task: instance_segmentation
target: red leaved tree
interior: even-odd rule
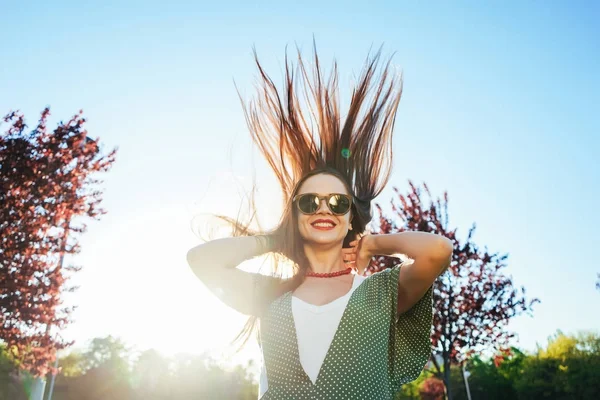
[[[56,351],[69,345],[57,332],[51,332],[50,328],[63,329],[69,322],[72,309],[62,304],[61,292],[75,290],[66,284],[68,277],[79,268],[72,266],[61,268],[60,258],[66,254],[75,254],[80,251],[76,236],[86,231],[86,224],[76,225],[71,220],[76,217],[98,218],[106,212],[100,208],[102,193],[96,186],[103,181],[92,179],[94,173],[107,171],[114,161],[116,149],[103,156],[96,140],[89,139],[83,126],[85,122],[81,112],[65,124],[61,122],[52,132],[45,127],[50,113],[46,107],[37,125],[31,132],[25,132],[27,127],[22,114],[11,112],[3,120],[10,125],[0,138],[0,337],[19,366],[37,376],[45,374],[54,359]]]
[[[429,377],[423,382],[419,390],[419,393],[422,400],[443,400],[445,397],[445,387],[443,381],[440,380],[434,377]]]
[[[456,234],[457,229],[448,227],[448,196],[446,191],[443,196],[443,201],[439,198],[434,201],[426,184],[422,184],[428,200],[422,199],[423,190],[409,181],[410,191],[405,195],[401,194],[396,187],[397,201],[392,200],[392,209],[394,216],[390,218],[384,216],[380,205],[376,205],[380,215],[379,224],[374,233],[386,234],[407,231],[420,231],[438,234],[446,237],[453,241],[454,249],[450,266],[434,283],[433,299],[434,303],[434,323],[432,335],[433,356],[440,356],[444,363],[440,366],[435,357],[432,358],[435,374],[444,380],[449,398],[451,398],[450,385],[450,365],[460,364],[472,355],[487,350],[495,352],[509,348],[509,339],[515,335],[507,330],[507,324],[511,318],[525,312],[531,312],[533,304],[539,300],[526,301],[524,288],[517,289],[513,286],[512,279],[503,272],[507,256],[482,250],[473,242],[474,224],[464,241],[459,240]],[[368,272],[375,272],[393,266],[397,259],[386,257],[375,257],[369,266]]]

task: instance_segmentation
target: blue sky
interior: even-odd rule
[[[314,34],[322,61],[339,60],[341,97],[345,97],[370,48],[384,44],[384,54],[395,52],[394,63],[403,71],[405,86],[396,124],[394,172],[390,184],[377,200],[387,208],[395,185],[405,192],[407,179],[427,183],[436,195],[449,191],[450,223],[465,234],[472,223],[477,223],[476,242],[494,251],[510,253],[507,271],[532,296],[540,299],[532,317],[520,317],[511,323],[523,348],[531,349],[557,331],[600,330],[600,293],[595,288],[600,218],[596,212],[600,188],[600,169],[594,159],[600,151],[600,57],[599,6],[593,2],[404,2],[304,2],[300,5],[283,2],[213,2],[209,5],[175,2],[106,2],[93,6],[75,2],[2,4],[0,35],[4,44],[0,90],[0,113],[19,108],[33,126],[44,106],[51,105],[53,126],[83,108],[90,137],[100,137],[107,150],[119,147],[117,163],[104,178],[106,218],[90,225],[89,232],[81,239],[82,253],[71,262],[85,266],[75,279],[82,288],[67,301],[78,304],[75,322],[65,334],[81,343],[94,336],[115,334],[140,347],[155,347],[170,353],[218,348],[235,334],[244,318],[220,305],[189,272],[185,259],[186,250],[198,243],[189,226],[195,212],[236,212],[237,201],[236,181],[248,186],[255,165],[265,221],[274,221],[279,200],[273,177],[251,146],[234,81],[245,99],[252,96],[255,71],[252,56],[253,45],[273,78],[280,83],[286,45],[292,52],[296,44],[309,56]]]

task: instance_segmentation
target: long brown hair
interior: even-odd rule
[[[334,61],[329,78],[324,78],[315,46],[312,70],[307,69],[299,50],[295,68],[285,54],[285,86],[279,90],[263,68],[255,51],[254,55],[259,74],[258,96],[247,104],[242,101],[245,116],[252,138],[276,175],[284,197],[284,210],[278,225],[271,231],[249,229],[253,217],[247,222],[219,216],[235,227],[233,235],[273,234],[276,239],[274,276],[280,274],[277,268],[283,257],[293,263],[293,275],[291,279],[275,280],[272,290],[265,290],[266,299],[264,307],[273,299],[288,291],[293,290],[301,284],[308,264],[297,225],[296,212],[291,200],[307,178],[320,173],[336,176],[343,182],[354,199],[352,209],[352,228],[343,242],[345,246],[364,231],[372,216],[371,201],[382,191],[389,179],[392,166],[392,137],[396,114],[402,91],[402,78],[392,72],[391,59],[380,69],[381,50],[367,58],[363,70],[353,91],[347,115],[342,125],[339,106],[337,65]],[[251,317],[236,339],[244,338],[244,344],[255,326],[256,317]]]

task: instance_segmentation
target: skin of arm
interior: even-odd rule
[[[453,245],[452,241],[440,235],[430,233],[413,231],[415,232],[403,232],[394,234],[366,235],[361,240],[366,240],[363,244],[365,256],[370,260],[374,255],[384,255],[389,256],[397,254],[404,254],[413,259],[413,263],[402,267],[398,287],[398,312],[402,313],[410,309],[426,292],[436,279],[450,263],[453,250]]]
[[[265,236],[247,236],[243,237],[237,237],[218,239],[199,245],[189,250],[187,254],[187,261],[194,274],[216,295],[227,305],[244,314],[251,314],[254,310],[254,278],[256,274],[243,271],[236,268],[242,262],[270,251],[268,247],[269,242]]]

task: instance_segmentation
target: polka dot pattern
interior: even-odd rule
[[[400,266],[368,276],[352,294],[314,385],[301,366],[291,305],[292,297],[291,292],[286,293],[273,302],[260,320],[260,338],[267,373],[268,389],[260,400],[345,399],[378,400],[391,399],[402,385],[417,378],[431,354],[432,299],[431,287],[415,306],[401,315],[397,315],[397,288]]]

